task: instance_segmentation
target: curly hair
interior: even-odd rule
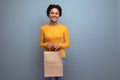
[[[46,13],[48,17],[52,8],[57,8],[59,12],[59,15],[61,18],[62,14],[62,10],[61,5],[60,7],[57,3],[57,5],[53,4],[50,4],[48,7]]]

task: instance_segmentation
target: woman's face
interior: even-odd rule
[[[56,22],[57,22],[60,16],[59,17],[59,12],[57,8],[52,8],[50,11],[49,15],[50,21],[55,23]]]

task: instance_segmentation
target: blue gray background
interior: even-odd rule
[[[59,22],[67,25],[69,30],[69,33],[71,41],[71,47],[68,49],[66,49],[67,53],[66,64],[65,63],[64,75],[64,79],[62,80],[120,80],[120,0],[0,0],[0,80],[43,80],[43,49],[40,48],[39,43],[39,30],[40,26],[44,24],[49,22],[49,20],[46,15],[46,8],[47,8],[49,4],[60,4],[63,9],[63,14],[59,21]]]

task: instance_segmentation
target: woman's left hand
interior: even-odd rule
[[[53,44],[53,46],[55,49],[56,52],[60,47],[60,45],[58,44]]]

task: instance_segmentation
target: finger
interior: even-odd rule
[[[59,48],[55,48],[55,51],[59,50],[57,49]]]
[[[59,48],[59,46],[57,46],[56,49],[57,51]]]

